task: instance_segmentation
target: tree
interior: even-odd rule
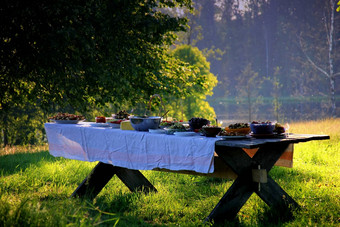
[[[183,63],[172,58],[168,53],[168,48],[173,42],[175,38],[174,32],[186,30],[186,18],[172,17],[157,10],[163,7],[186,7],[191,8],[191,0],[158,1],[154,0],[147,1],[137,0],[69,1],[65,0],[49,1],[40,0],[34,1],[6,0],[0,6],[0,19],[2,24],[0,28],[0,59],[1,63],[0,74],[0,120],[2,128],[8,128],[7,115],[13,112],[13,106],[17,106],[28,102],[49,111],[52,106],[68,107],[75,111],[85,111],[94,105],[102,105],[109,102],[117,104],[124,102],[136,103],[157,92],[172,93],[178,93],[176,84],[183,73],[187,74],[192,72],[185,68]],[[180,92],[187,92],[184,88]]]
[[[336,111],[335,88],[335,81],[336,77],[340,76],[340,71],[336,72],[334,62],[338,58],[338,54],[335,50],[336,42],[337,44],[338,40],[336,40],[336,35],[339,34],[339,26],[336,26],[336,22],[340,19],[336,20],[335,15],[336,0],[329,0],[325,6],[322,19],[324,24],[324,32],[323,30],[326,46],[322,49],[323,57],[319,54],[315,54],[316,58],[320,56],[319,59],[313,59],[306,50],[308,48],[315,50],[315,43],[312,48],[307,44],[303,42],[302,33],[299,38],[301,48],[306,58],[310,64],[324,76],[329,80],[329,86],[331,102],[331,116],[335,118],[337,115]]]
[[[213,88],[217,85],[217,78],[210,71],[210,64],[206,59],[203,54],[197,47],[193,47],[189,45],[180,45],[172,51],[173,56],[178,59],[186,63],[193,68],[196,74],[188,75],[183,82],[184,83],[179,84],[179,87],[186,87],[188,93],[182,93],[179,98],[167,97],[171,104],[167,105],[170,111],[169,115],[174,116],[178,119],[188,120],[193,117],[204,117],[210,119],[214,119],[216,115],[213,108],[209,104],[205,99],[209,94],[211,97]],[[203,86],[197,85],[195,81],[200,81]]]
[[[260,78],[258,73],[254,71],[253,71],[251,63],[250,63],[245,66],[245,67],[241,74],[238,78],[238,84],[237,86],[239,91],[239,95],[241,96],[245,96],[248,109],[248,119],[250,123],[253,119],[253,113],[255,108],[255,104],[261,99],[259,92],[263,83],[263,79]]]
[[[281,85],[279,76],[281,68],[279,67],[275,67],[273,77],[271,81],[272,81],[273,89],[273,94],[272,92],[273,98],[274,114],[276,121],[278,121],[279,123],[280,117],[280,109],[282,104],[280,103],[279,98],[279,91],[281,87],[282,89],[282,83]]]

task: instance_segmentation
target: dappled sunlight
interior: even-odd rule
[[[8,146],[0,148],[0,156],[5,155],[15,154],[22,153],[34,153],[44,151],[49,151],[48,144],[44,144],[46,145],[34,145],[16,146]]]

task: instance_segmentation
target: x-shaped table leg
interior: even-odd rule
[[[256,169],[259,164],[261,169],[265,169],[268,173],[276,162],[285,151],[289,144],[287,143],[273,143],[271,144],[266,144],[260,147],[256,154],[251,158],[240,148],[220,146],[216,146],[216,152],[222,159],[238,176],[232,185],[221,199],[214,209],[206,219],[206,221],[214,220],[218,221],[227,219],[228,220],[234,219],[239,211],[252,194],[254,192],[271,207],[286,211],[293,207],[298,208],[299,206],[273,179],[268,176],[268,183],[262,183],[260,191],[258,191],[258,183],[253,182],[252,175],[252,169]]]
[[[143,191],[141,190],[150,191],[158,191],[154,187],[144,176],[144,175],[137,170],[133,170],[115,166],[99,162],[88,176],[83,181],[73,193],[71,196],[73,197],[77,196],[82,197],[86,197],[92,199],[96,197],[102,189],[109,181],[112,177],[116,174],[119,179],[132,191]]]

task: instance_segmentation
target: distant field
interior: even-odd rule
[[[279,97],[277,101],[279,105],[278,110],[278,116],[274,110],[274,97],[257,97],[251,99],[252,107],[252,120],[269,120],[273,121],[276,120],[280,122],[294,122],[304,120],[312,120],[330,117],[330,98],[326,96],[309,96],[305,97],[301,96],[286,96],[284,97]],[[245,98],[233,97],[226,98],[208,98],[208,102],[215,110],[218,119],[226,123],[233,122],[238,122],[249,121],[248,102]],[[335,96],[338,109],[338,116],[340,113],[340,96]]]
[[[0,150],[0,226],[142,226],[210,226],[202,223],[204,219],[231,185],[232,181],[188,175],[150,171],[142,171],[159,192],[146,195],[142,193],[131,193],[115,176],[97,197],[94,201],[89,201],[77,199],[68,199],[78,185],[91,170],[96,163],[89,163],[61,158],[55,158],[49,154],[47,146],[39,147],[13,147]],[[293,168],[274,167],[270,174],[302,207],[301,211],[294,213],[294,220],[283,222],[278,214],[271,210],[257,195],[252,195],[240,212],[235,221],[224,223],[223,226],[340,226],[340,119],[327,119],[325,120],[291,123],[289,132],[298,133],[327,134],[331,136],[331,140],[308,142],[295,145]]]

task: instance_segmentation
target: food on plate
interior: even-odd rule
[[[78,115],[66,113],[59,113],[54,116],[48,118],[48,119],[53,120],[83,120],[86,118],[82,115]]]
[[[110,121],[110,123],[115,124],[122,124],[120,123],[124,120],[122,119],[114,119]]]
[[[184,127],[181,123],[175,122],[177,123],[175,123],[169,127],[165,128],[166,132],[166,134],[171,135],[172,135],[176,132],[181,132],[186,131],[185,125]]]
[[[175,122],[176,121],[162,121],[160,124],[161,127],[168,127],[172,126]]]
[[[191,130],[193,131],[197,131],[201,129],[204,125],[206,125],[210,124],[209,120],[202,118],[198,118],[194,117],[189,120],[189,125]]]
[[[250,127],[248,123],[236,123],[234,124],[230,124],[229,126],[225,127],[225,130],[223,130],[223,136],[244,136],[250,133]]]
[[[163,128],[169,127],[175,124],[176,123],[178,123],[178,121],[171,121],[164,120],[160,123],[160,127]],[[179,121],[181,123],[184,121],[182,120]]]
[[[169,127],[167,128],[172,129],[183,130],[184,131],[185,130],[185,126],[184,126],[181,124],[177,122],[175,123]]]
[[[99,116],[95,117],[96,124],[97,123],[106,123],[106,118],[103,116]]]
[[[236,124],[231,124],[227,127],[230,129],[236,129],[245,128],[249,128],[249,124],[247,123],[234,123]]]
[[[121,110],[123,111],[120,111],[114,115],[114,118],[117,119],[129,119],[130,114],[126,112],[128,111],[125,110]]]
[[[272,130],[278,134],[286,133],[285,132],[285,127],[279,123],[276,123],[275,126],[274,130]]]

